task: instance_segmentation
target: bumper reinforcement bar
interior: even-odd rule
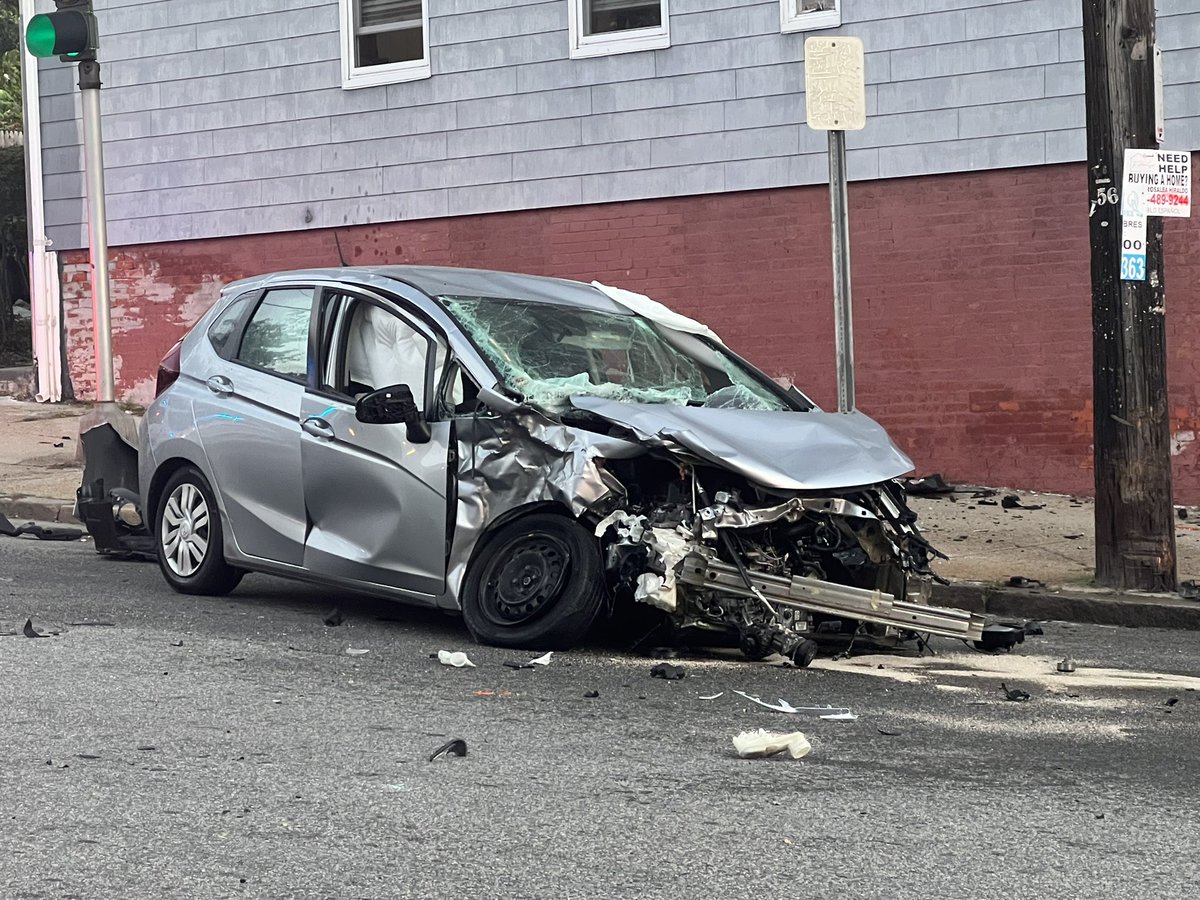
[[[934,607],[923,604],[896,600],[880,591],[858,588],[802,576],[785,577],[751,572],[749,578],[757,591],[771,603],[905,629],[910,631],[975,641],[983,640],[983,616],[958,609]],[[679,580],[686,584],[713,589],[742,596],[754,596],[736,567],[694,555],[683,560]]]

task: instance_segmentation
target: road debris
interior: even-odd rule
[[[661,663],[652,667],[650,674],[652,678],[660,678],[666,680],[679,680],[686,677],[686,671],[681,667],[665,663]]]
[[[1165,701],[1165,705],[1168,707],[1172,707],[1179,702],[1179,698],[1173,697]]]
[[[460,651],[452,652],[444,650],[439,650],[437,654],[438,661],[443,665],[457,668],[470,667],[476,667],[476,665],[468,658],[466,654]]]
[[[184,647],[184,641],[178,640],[179,641],[174,641],[169,644],[173,647]]]
[[[723,691],[718,693],[710,695],[702,695],[697,698],[704,701],[709,701],[717,699],[723,696],[724,692]]]
[[[589,690],[584,693],[584,698],[589,699],[596,699],[600,697],[599,691],[595,690]]]
[[[1056,668],[1057,672],[1068,674],[1076,672],[1076,664],[1074,660],[1070,658],[1065,658],[1057,663]]]
[[[456,738],[449,741],[438,748],[428,757],[428,761],[432,762],[441,757],[450,755],[464,758],[467,754],[467,746],[466,741],[460,738]]]
[[[1195,580],[1189,580],[1180,583],[1178,592],[1183,599],[1194,600],[1200,600],[1200,583]]]
[[[49,637],[53,634],[57,634],[57,632],[51,632],[43,633],[38,631],[33,625],[31,619],[27,619],[26,623],[24,624],[23,631],[24,636],[28,638],[45,638]]]
[[[1045,588],[1045,583],[1039,580],[1017,575],[1010,577],[1006,584],[1007,586],[1017,588]]]
[[[880,735],[885,736],[897,737],[903,735],[903,732],[897,731],[893,731],[880,728],[877,730]]]
[[[323,624],[328,627],[336,627],[341,625],[344,621],[344,616],[340,609],[335,607],[323,618]]]
[[[760,729],[753,732],[742,732],[732,739],[736,751],[741,758],[763,758],[787,751],[793,759],[799,759],[809,754],[812,748],[810,742],[802,732],[784,733],[774,733]]]
[[[12,537],[18,537],[29,535],[44,541],[72,541],[81,539],[84,533],[81,529],[57,526],[44,527],[31,522],[27,522],[20,526],[16,526],[4,515],[0,513],[0,535]]]
[[[1007,509],[1038,510],[1044,508],[1045,504],[1027,505],[1022,503],[1021,498],[1015,494],[1004,495],[1001,501],[1002,508]]]
[[[537,658],[524,662],[505,661],[503,665],[509,668],[516,669],[531,669],[540,666],[548,666],[552,660],[553,650]]]
[[[1025,702],[1030,700],[1031,696],[1028,692],[1016,688],[1012,689],[1008,688],[1006,684],[1002,683],[1000,686],[1005,695],[1006,700],[1014,702]]]
[[[817,713],[821,719],[842,720],[851,720],[859,718],[849,708],[828,706],[806,707],[795,707],[788,702],[780,698],[777,704],[772,704],[744,692],[735,690],[734,693],[763,707],[779,712],[791,714],[808,713]]]
[[[346,647],[345,655],[350,656],[361,656],[370,653],[369,649],[363,648]]]
[[[954,493],[955,487],[946,483],[940,473],[935,473],[924,477],[900,479],[907,494],[914,496],[936,496]]]

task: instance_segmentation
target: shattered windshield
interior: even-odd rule
[[[508,386],[524,395],[527,401],[549,409],[565,409],[571,395],[591,395],[619,401],[783,411],[790,406],[722,348],[694,335],[659,326],[640,316],[596,311],[511,299],[445,296],[440,298],[501,375]]]

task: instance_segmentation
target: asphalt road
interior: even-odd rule
[[[0,896],[7,898],[673,898],[786,897],[988,898],[1193,897],[1197,880],[1200,693],[1152,675],[1144,687],[1119,686],[1123,673],[1088,673],[1088,666],[1200,676],[1200,644],[1195,633],[1051,625],[1009,657],[989,658],[943,640],[937,659],[860,660],[798,672],[711,658],[684,662],[690,677],[671,683],[648,677],[653,660],[601,647],[557,655],[546,669],[515,671],[500,664],[529,655],[473,646],[457,620],[253,575],[224,600],[175,596],[152,565],[100,559],[84,544],[56,545],[0,538],[0,630],[18,634],[0,637]],[[732,753],[731,736],[758,727],[806,732],[814,750],[804,759],[740,760]],[[831,721],[765,710],[731,693],[734,689],[795,704],[849,706],[859,719]],[[479,667],[451,670],[428,658],[437,649],[465,649]],[[428,753],[452,736],[466,739],[468,756],[427,762]],[[1024,704],[1004,700],[993,665],[1034,696]],[[19,634],[26,617],[61,634],[34,641]],[[1052,675],[1054,660],[1070,655],[1081,666],[1075,677]],[[347,615],[339,628],[321,624],[334,605]]]

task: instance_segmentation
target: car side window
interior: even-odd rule
[[[250,292],[240,296],[227,306],[225,310],[218,315],[208,331],[208,336],[211,344],[216,352],[223,357],[228,357],[233,348],[231,342],[237,327],[249,303],[256,296],[256,292]]]
[[[307,375],[308,344],[309,328],[314,292],[312,288],[286,288],[267,291],[245,327],[236,359],[242,363],[293,379],[304,381]]]
[[[408,385],[418,406],[424,410],[425,392],[430,352],[430,340],[402,317],[362,298],[348,297],[349,302],[341,319],[341,353],[337,355],[332,386],[336,392],[352,397],[357,397],[378,389],[398,384]]]

